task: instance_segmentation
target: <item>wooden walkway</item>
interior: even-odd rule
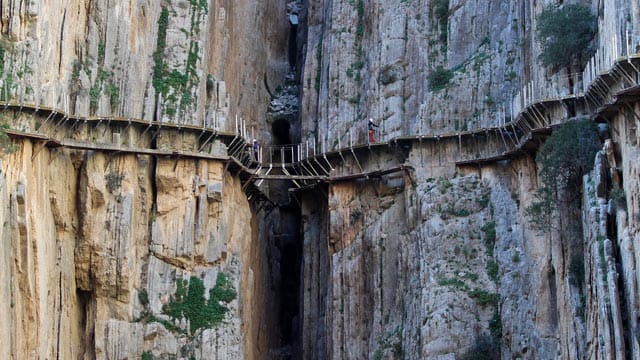
[[[239,173],[245,182],[259,185],[265,180],[290,180],[299,188],[323,182],[335,182],[380,177],[391,173],[411,170],[411,166],[401,163],[386,169],[365,170],[360,161],[369,154],[381,154],[412,148],[423,143],[437,144],[442,141],[457,142],[460,149],[469,147],[471,143],[494,144],[495,151],[491,149],[480,156],[471,153],[470,158],[457,159],[456,165],[476,165],[508,159],[531,149],[533,140],[538,136],[546,136],[566,118],[553,118],[553,109],[571,104],[581,103],[594,114],[593,118],[606,118],[640,97],[640,54],[635,54],[628,57],[617,59],[610,70],[597,75],[584,93],[538,100],[524,107],[512,121],[495,127],[436,135],[426,135],[422,134],[396,137],[385,142],[360,144],[310,155],[308,148],[303,148],[303,144],[289,145],[265,149],[269,154],[268,161],[255,161],[248,138],[237,133],[192,125],[170,123],[120,117],[85,117],[67,113],[54,108],[13,102],[0,102],[0,110],[7,112],[29,112],[42,117],[55,126],[71,127],[90,124],[123,127],[136,127],[142,135],[155,134],[161,131],[189,133],[198,136],[198,150],[170,150],[60,138],[37,131],[20,131],[9,129],[4,130],[12,138],[27,138],[44,146],[152,156],[219,160],[227,163],[226,168]],[[204,150],[213,140],[220,140],[227,148],[227,154],[213,154]],[[352,174],[335,175],[334,169],[347,163],[347,157],[355,170]],[[259,157],[263,159],[265,148]]]

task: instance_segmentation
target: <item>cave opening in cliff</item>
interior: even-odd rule
[[[290,129],[290,124],[288,120],[280,118],[282,119],[276,119],[272,124],[272,133],[274,137],[274,145],[280,145],[291,144]]]

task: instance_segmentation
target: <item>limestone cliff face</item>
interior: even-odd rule
[[[106,359],[139,358],[146,353],[158,357],[171,356],[182,352],[202,359],[240,357],[244,355],[242,320],[239,307],[247,298],[236,296],[229,302],[223,325],[213,329],[206,328],[191,338],[183,333],[185,319],[180,323],[167,316],[163,307],[175,300],[175,294],[181,280],[195,276],[202,281],[206,290],[214,288],[218,274],[224,273],[238,294],[242,294],[240,285],[249,265],[244,257],[252,235],[245,227],[251,220],[249,206],[237,180],[222,171],[222,164],[214,161],[160,160],[134,155],[108,156],[98,152],[40,149],[28,140],[17,144],[17,152],[3,157],[2,213],[3,225],[2,285],[3,323],[2,358],[99,358]],[[171,331],[161,325],[161,321],[173,322],[177,328]]]
[[[617,358],[630,354],[637,358],[640,347],[639,331],[640,327],[638,289],[638,250],[636,245],[638,238],[638,225],[640,218],[638,214],[638,135],[636,130],[639,124],[637,117],[628,113],[617,115],[612,121],[612,135],[596,158],[595,170],[586,177],[583,204],[583,222],[588,225],[585,232],[585,262],[587,266],[587,279],[591,285],[587,294],[587,329],[589,337],[601,340],[590,344],[587,348],[587,357],[595,359]],[[629,110],[637,111],[637,104]]]
[[[234,130],[236,115],[261,132],[264,128],[264,118],[269,99],[265,81],[274,88],[283,82],[290,68],[286,62],[289,27],[284,0],[268,4],[245,2],[170,0],[156,1],[92,1],[67,0],[60,2],[27,2],[8,0],[1,3],[2,60],[5,64],[0,73],[3,84],[3,97],[27,103],[36,103],[83,115],[118,116],[151,120],[168,121]]]
[[[303,115],[317,120],[306,124],[303,130],[306,137],[328,140],[330,147],[337,145],[335,139],[341,137],[346,144],[351,136],[361,141],[365,139],[365,118],[372,118],[381,124],[381,133],[387,137],[417,133],[435,133],[476,128],[492,124],[500,108],[523,81],[523,64],[527,59],[532,10],[525,1],[411,1],[373,2],[345,1],[315,1],[310,5],[308,22],[309,30],[305,70]],[[451,75],[451,83],[435,91],[438,86],[429,79],[437,70]],[[461,103],[465,106],[450,106]]]
[[[258,337],[265,327],[252,323],[263,315],[265,278],[262,248],[249,240],[256,237],[257,226],[239,179],[224,170],[224,162],[134,155],[116,155],[99,151],[54,150],[28,140],[16,142],[17,152],[3,157],[3,211],[2,301],[4,305],[2,358],[124,358],[190,356],[198,358],[260,358],[272,340]],[[209,0],[21,2],[0,1],[0,100],[53,108],[71,115],[132,118],[201,126],[226,131],[236,131],[236,119],[256,136],[268,135],[269,125],[264,121],[272,90],[285,81],[291,65],[288,59],[290,30],[286,1],[263,3]],[[205,303],[211,289],[216,289],[219,273],[238,294],[224,306],[229,308],[222,325],[190,329],[196,319],[175,320],[165,312],[182,287],[203,281]],[[94,131],[77,130],[70,132],[54,126],[62,123],[37,116],[3,115],[3,123],[14,129],[102,144],[111,142],[111,124]],[[168,130],[142,140],[121,128],[124,146],[139,146],[168,150],[198,149],[196,138]]]
[[[304,234],[327,239],[326,249],[305,239],[305,284],[304,353],[322,358],[431,358],[454,359],[470,354],[499,329],[502,345],[495,347],[502,358],[565,359],[638,357],[637,252],[633,244],[637,239],[637,167],[638,160],[637,105],[625,106],[625,110],[598,120],[610,122],[612,139],[596,166],[598,173],[585,181],[585,199],[581,207],[571,205],[561,209],[562,221],[554,218],[550,234],[533,229],[525,212],[537,188],[535,151],[501,163],[455,167],[455,148],[412,145],[404,164],[413,167],[414,180],[386,178],[354,184],[331,185],[328,190],[326,215],[322,216],[309,204],[303,208],[307,220]],[[381,123],[381,139],[402,135],[445,133],[499,124],[502,105],[508,122],[512,95],[526,87],[529,97],[537,99],[583,92],[578,70],[547,69],[538,64],[539,46],[534,33],[539,12],[551,2],[511,1],[404,1],[377,3],[354,1],[310,1],[308,12],[309,35],[303,87],[303,136],[329,148],[366,141],[366,117]],[[637,40],[638,5],[633,2],[585,2],[598,18],[598,46],[615,43],[622,47],[627,34]],[[450,71],[451,81],[442,90],[430,87],[430,76],[439,66]],[[479,305],[474,288],[496,296],[496,308]],[[380,166],[385,161],[367,156],[360,159],[363,168]],[[481,198],[487,194],[487,209],[468,207],[472,200]],[[468,211],[462,216],[442,217],[447,209],[457,213],[457,204]],[[431,188],[444,181],[452,186],[446,194]],[[494,244],[484,249],[487,231],[495,235]],[[594,115],[592,106],[580,110],[587,116]],[[479,190],[468,192],[470,182],[477,182]],[[567,107],[559,117],[572,116]],[[339,174],[352,163],[335,170]],[[625,191],[610,189],[616,184]]]
[[[592,173],[585,178],[581,205],[563,207],[546,234],[533,229],[525,212],[537,187],[536,144],[506,160],[456,166],[459,153],[482,158],[500,147],[482,146],[483,135],[391,144],[382,153],[365,148],[359,160],[343,157],[331,174],[336,177],[404,165],[402,171],[289,191],[292,182],[249,184],[223,159],[181,156],[179,150],[198,152],[200,138],[182,129],[159,130],[153,136],[107,124],[67,128],[66,118],[2,108],[0,122],[25,133],[12,140],[16,151],[3,154],[0,178],[0,240],[0,358],[121,359],[141,358],[250,359],[279,358],[460,359],[488,349],[495,359],[639,359],[640,349],[639,249],[640,211],[638,108],[634,96],[597,119],[610,125],[609,135]],[[82,116],[114,116],[236,131],[236,120],[264,144],[305,140],[322,150],[366,141],[366,117],[380,123],[379,139],[415,134],[434,135],[493,126],[512,117],[524,101],[585,91],[579,70],[542,68],[535,31],[538,13],[552,1],[395,0],[391,1],[337,0],[278,1],[176,0],[148,1],[26,1],[0,0],[0,101],[35,104]],[[638,52],[640,6],[636,0],[581,1],[597,14],[597,47],[613,44]],[[568,100],[548,115],[552,124],[576,113],[591,117],[602,104],[588,98],[578,109]],[[162,156],[98,148],[110,142],[114,132],[124,145],[166,151]],[[99,145],[95,150],[69,149],[57,140],[64,139]],[[637,84],[637,75],[626,76],[612,90]]]
[[[380,136],[386,138],[402,135],[443,133],[494,126],[513,116],[512,101],[515,94],[545,98],[579,92],[580,69],[547,69],[539,64],[540,47],[535,35],[537,16],[550,1],[532,1],[404,0],[390,1],[338,0],[334,1],[309,1],[308,16],[308,39],[303,86],[303,137],[327,144],[327,148],[336,148],[339,137],[345,145],[352,139],[357,143],[366,140],[366,118],[372,118],[381,125]],[[600,45],[615,42],[622,48],[627,33],[637,39],[638,4],[632,1],[574,1],[591,7],[598,20]]]

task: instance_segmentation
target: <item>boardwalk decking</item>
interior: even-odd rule
[[[252,157],[249,139],[239,133],[184,124],[168,123],[121,117],[85,117],[67,113],[51,107],[13,102],[0,102],[0,110],[7,112],[31,112],[46,119],[54,128],[63,126],[63,134],[67,134],[69,129],[90,124],[122,128],[136,127],[141,135],[168,132],[188,133],[197,136],[197,150],[170,150],[110,143],[100,143],[86,139],[72,139],[38,131],[20,131],[6,128],[5,133],[12,138],[26,138],[50,148],[63,148],[168,157],[220,160],[227,163],[226,168],[241,173],[244,181],[260,183],[264,180],[291,180],[299,187],[316,182],[335,182],[380,177],[391,173],[410,170],[411,166],[400,163],[385,169],[364,170],[360,160],[368,155],[402,151],[423,144],[438,144],[445,141],[457,142],[459,155],[456,165],[476,165],[508,159],[530,150],[532,141],[539,136],[546,136],[566,118],[551,118],[552,110],[572,102],[580,102],[593,111],[593,118],[604,118],[637,101],[640,94],[640,54],[634,54],[627,57],[617,59],[610,70],[596,75],[583,93],[541,99],[527,103],[512,121],[495,127],[436,135],[420,134],[395,137],[385,142],[358,144],[339,149],[333,149],[320,153],[308,154],[308,146],[303,152],[303,145],[299,144],[268,148],[270,160],[258,162]],[[224,143],[227,148],[227,154],[213,154],[206,151],[207,145],[216,140]],[[347,162],[347,158],[354,162],[353,173],[336,175],[334,169]]]

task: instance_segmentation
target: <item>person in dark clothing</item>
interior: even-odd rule
[[[256,162],[260,162],[259,155],[259,148],[260,146],[256,139],[253,139],[253,148],[254,158]]]
[[[375,127],[376,128],[380,126],[376,124],[375,124],[371,118],[369,118],[368,122],[368,126],[369,142],[372,143],[376,142],[374,136]]]

